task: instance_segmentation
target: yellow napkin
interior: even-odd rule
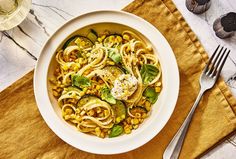
[[[123,10],[138,15],[151,23],[160,30],[170,44],[175,54],[178,63],[180,74],[180,91],[178,101],[174,112],[167,124],[157,136],[145,145],[133,151],[117,155],[97,155],[84,152],[70,146],[57,137],[48,127],[40,115],[35,102],[33,91],[33,71],[29,73],[5,90],[0,93],[0,159],[19,158],[39,158],[52,159],[67,158],[72,159],[76,158],[83,159],[153,159],[160,159],[166,147],[184,120],[192,105],[198,93],[199,89],[198,79],[208,57],[196,36],[191,30],[171,0],[136,0]],[[215,87],[206,93],[195,113],[181,153],[180,158],[185,159],[197,158],[198,157],[221,141],[236,130],[236,101],[232,96],[223,80],[221,78]]]

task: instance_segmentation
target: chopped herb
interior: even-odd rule
[[[112,59],[115,63],[117,63],[121,62],[122,59],[121,58],[120,52],[119,54],[118,51],[116,48],[110,48],[108,51],[108,57]]]
[[[101,96],[102,100],[108,101],[107,102],[112,104],[116,104],[116,100],[112,95],[109,88],[105,86],[105,88],[104,86],[101,90]]]
[[[141,69],[140,73],[142,78],[143,84],[145,84],[145,85],[150,83],[151,82],[155,79],[159,72],[158,68],[153,65],[149,64],[144,64]]]
[[[120,125],[114,125],[111,130],[111,133],[109,135],[110,138],[119,136],[120,135],[123,133],[123,127]]]
[[[86,87],[91,86],[91,83],[89,79],[83,76],[77,75],[73,75],[72,78],[72,86],[76,86],[80,88],[82,88]]]
[[[149,101],[153,104],[155,103],[158,98],[158,94],[159,95],[155,90],[155,89],[151,87],[147,87],[143,94],[147,99]]]

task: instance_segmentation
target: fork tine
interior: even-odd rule
[[[215,56],[220,46],[219,44],[218,46],[211,57],[210,58],[207,64],[204,69],[204,73],[206,73],[208,69],[211,62]]]
[[[215,64],[218,60],[219,56],[221,55],[222,51],[224,48],[225,47],[221,47],[220,51],[218,53],[214,59],[210,68],[208,72],[206,73],[209,75],[213,72]]]
[[[221,54],[219,59],[217,61],[215,65],[214,63],[212,67],[213,69],[213,70],[210,75],[212,77],[216,75],[216,72],[219,67],[222,60],[225,55],[225,54],[227,50],[227,48],[225,48],[222,54]]]
[[[231,50],[229,50],[221,63],[216,75],[216,78],[218,78],[224,65],[229,54]]]

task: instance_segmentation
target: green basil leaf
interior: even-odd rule
[[[122,59],[120,54],[119,54],[117,49],[113,48],[115,49],[111,49],[111,47],[108,51],[108,57],[112,59],[115,63],[117,63],[121,62]]]
[[[158,94],[159,95],[155,90],[155,89],[151,87],[147,87],[143,94],[147,99],[149,101],[153,104],[155,103],[158,98]]]
[[[150,83],[151,82],[155,79],[159,72],[158,68],[153,65],[149,64],[144,64],[141,68],[140,75],[141,73],[142,80],[145,85]]]
[[[109,135],[110,138],[119,136],[120,135],[123,133],[123,127],[120,125],[114,125],[111,130],[111,133]]]
[[[91,86],[91,83],[89,79],[83,76],[77,75],[73,75],[72,78],[72,86],[76,86],[82,88],[86,87]]]
[[[101,99],[107,101],[107,102],[112,104],[116,104],[116,100],[112,95],[109,88],[105,86],[105,88],[104,86],[101,90]]]

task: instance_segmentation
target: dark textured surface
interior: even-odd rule
[[[196,1],[199,5],[203,5],[209,2],[211,0],[196,0]]]
[[[236,13],[232,12],[229,13],[225,15],[225,16],[221,18],[221,24],[226,32],[236,31]]]

